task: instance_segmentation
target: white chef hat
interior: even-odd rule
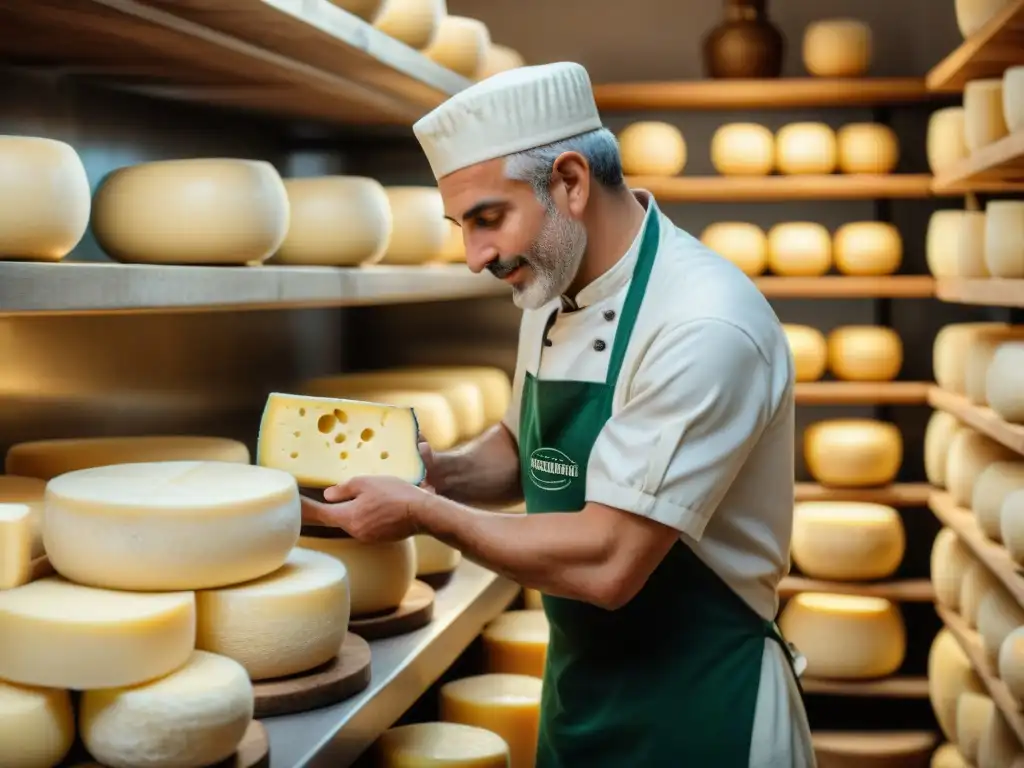
[[[584,67],[576,63],[562,62],[544,65],[515,68],[487,78],[454,95],[415,123],[413,129],[437,179],[468,166],[561,140],[602,127],[588,73]]]

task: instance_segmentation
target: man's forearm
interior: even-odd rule
[[[489,429],[477,439],[455,450],[435,454],[436,489],[440,494],[457,501],[473,504],[510,504],[522,499],[520,480],[518,448],[512,436],[501,423]]]

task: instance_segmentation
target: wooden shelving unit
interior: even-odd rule
[[[944,278],[936,281],[935,290],[936,297],[942,301],[970,305],[1010,307],[1024,307],[1024,279],[976,278]]]
[[[935,177],[932,184],[932,191],[938,194],[977,192],[1015,192],[1024,191],[1024,132],[1018,131],[974,153],[951,169]]]
[[[771,298],[817,299],[841,298],[932,298],[935,292],[935,281],[931,276],[899,275],[872,277],[826,275],[819,277],[793,277],[765,276],[754,278],[755,283],[765,296]]]
[[[972,404],[966,397],[946,391],[932,385],[928,392],[928,403],[934,408],[951,414],[967,425],[1016,452],[1024,455],[1024,426],[1007,423],[990,408]]]
[[[856,595],[885,598],[897,602],[932,602],[935,597],[934,589],[929,579],[910,579],[885,582],[834,582],[811,579],[799,576],[789,576],[782,581],[779,591],[780,597],[785,599],[804,592],[818,592],[834,594]]]
[[[1014,0],[990,20],[986,25],[965,41],[926,75],[926,86],[931,92],[961,92],[965,83],[971,80],[1001,76],[1006,68],[1024,63],[1024,0]]]
[[[932,177],[928,174],[850,175],[835,174],[830,175],[706,176],[684,176],[668,177],[638,176],[626,177],[630,186],[648,190],[661,202],[764,202],[787,201],[896,199],[924,199],[930,197]]]
[[[856,382],[834,381],[797,382],[795,390],[795,397],[797,405],[913,405],[926,403],[930,384],[926,382]]]
[[[932,487],[925,483],[896,484],[879,488],[831,488],[812,483],[795,483],[795,501],[853,501],[878,503],[899,507],[922,507],[928,505]]]
[[[926,677],[904,676],[865,681],[823,680],[804,676],[801,680],[802,689],[807,694],[858,697],[909,699],[926,699],[928,695],[928,681]]]

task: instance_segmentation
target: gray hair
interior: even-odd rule
[[[507,178],[530,184],[541,201],[549,200],[549,186],[554,163],[561,154],[571,151],[580,153],[589,163],[592,175],[600,185],[615,189],[624,183],[622,167],[617,139],[611,131],[604,127],[552,143],[513,154],[505,157],[505,173]]]

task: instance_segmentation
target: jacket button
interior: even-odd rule
[[[615,311],[610,309],[603,312],[603,316],[606,321],[612,321],[616,316]]]
[[[544,340],[544,345],[545,347],[549,347],[553,346],[553,342],[550,339],[546,338]]]
[[[594,341],[593,347],[596,351],[600,352],[605,350],[606,346],[605,342],[599,339]]]

